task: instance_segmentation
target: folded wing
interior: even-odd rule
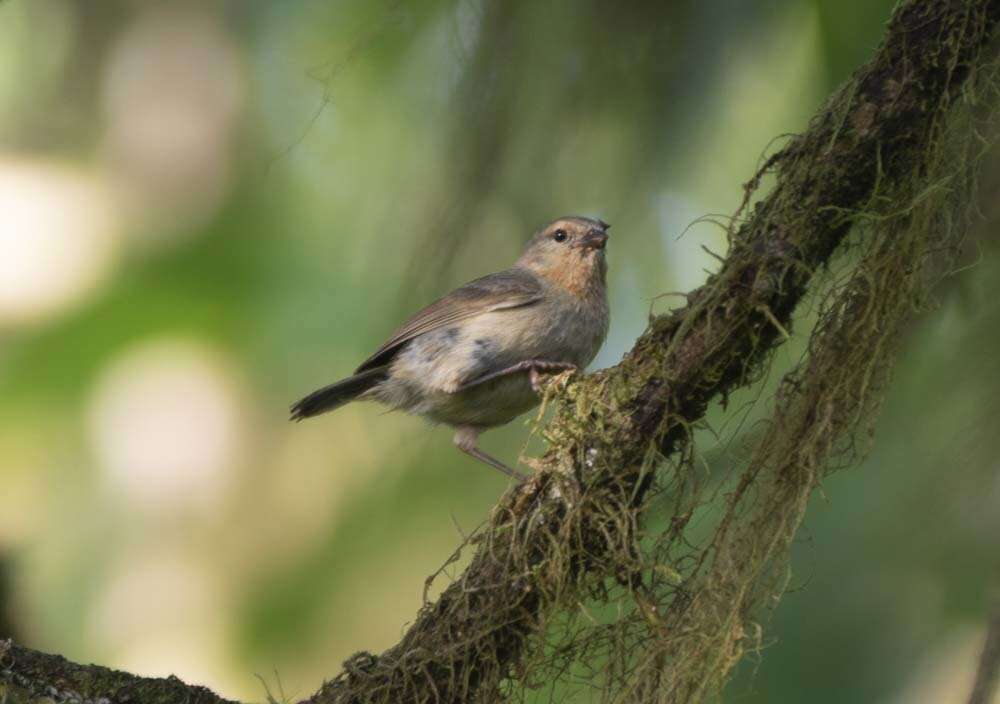
[[[514,268],[477,279],[463,286],[419,311],[405,323],[374,353],[357,368],[356,373],[361,372],[388,364],[409,341],[422,334],[468,319],[486,312],[528,306],[536,303],[542,298],[543,290],[537,278],[531,273],[522,269]]]

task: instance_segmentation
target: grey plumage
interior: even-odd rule
[[[291,413],[291,419],[296,421],[333,410],[353,400],[387,378],[387,371],[385,367],[375,367],[353,375],[315,391],[302,399],[292,406]]]
[[[358,368],[354,375],[311,394],[292,406],[292,418],[298,420],[332,410],[353,399],[371,400],[457,428],[456,443],[464,451],[508,473],[516,473],[475,448],[475,438],[482,430],[509,422],[539,403],[535,380],[538,373],[572,368],[583,369],[596,355],[608,330],[608,308],[604,283],[605,263],[603,253],[607,225],[600,221],[574,217],[555,220],[536,234],[517,263],[511,268],[468,283],[416,313]]]

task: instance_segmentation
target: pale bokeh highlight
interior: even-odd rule
[[[103,181],[91,173],[54,162],[5,160],[0,156],[0,312],[0,328],[42,320],[68,309],[96,290],[111,274],[119,245],[115,206]]]
[[[148,508],[213,507],[225,498],[244,439],[240,413],[240,395],[220,353],[193,341],[166,339],[144,343],[127,350],[112,362],[95,387],[87,416],[90,441],[108,487],[130,503]]]
[[[246,84],[240,51],[214,15],[190,5],[182,9],[161,5],[144,10],[127,28],[115,46],[104,73],[103,100],[106,123],[103,150],[130,218],[132,236],[140,242],[154,245],[194,236],[222,204],[232,185],[232,141],[245,100]]]

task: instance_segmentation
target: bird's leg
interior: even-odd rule
[[[577,370],[577,366],[570,363],[539,360],[525,360],[509,367],[486,374],[465,383],[458,387],[457,391],[462,391],[494,379],[511,374],[528,371],[532,387],[535,392],[540,392],[539,373],[546,373]]]
[[[471,426],[458,426],[453,441],[456,447],[465,453],[478,460],[498,470],[520,482],[527,478],[524,474],[520,473],[477,448],[477,439],[480,431],[476,428]]]

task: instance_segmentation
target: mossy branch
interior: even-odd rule
[[[872,252],[816,339],[830,350],[847,337],[872,342],[871,359],[887,359],[892,340],[884,333],[857,336],[859,325],[876,326],[883,318],[896,328],[918,283],[891,253],[898,238],[904,252],[923,258],[928,250],[912,228],[913,212],[939,155],[943,127],[977,71],[992,59],[991,41],[1000,17],[1000,0],[910,0],[899,3],[875,57],[827,102],[804,132],[765,164],[777,179],[774,188],[730,234],[730,249],[717,274],[689,295],[685,307],[655,318],[620,365],[567,384],[557,398],[555,417],[544,431],[551,444],[531,481],[507,494],[493,511],[489,524],[472,539],[477,549],[467,569],[435,602],[426,604],[400,643],[378,656],[360,652],[345,663],[343,672],[306,701],[312,704],[500,701],[538,676],[538,662],[562,658],[559,646],[546,640],[550,629],[589,596],[598,599],[616,584],[627,591],[650,630],[666,644],[650,651],[658,660],[630,688],[643,701],[699,701],[722,682],[741,653],[743,615],[755,603],[748,596],[775,550],[794,534],[804,503],[837,439],[873,402],[866,390],[881,377],[860,363],[842,388],[825,388],[822,375],[831,369],[829,357],[818,358],[788,382],[811,390],[804,396],[797,386],[775,415],[813,445],[792,448],[787,431],[766,437],[732,501],[765,469],[775,472],[774,506],[793,506],[776,524],[767,520],[774,512],[750,512],[746,524],[761,540],[745,544],[761,553],[722,573],[715,568],[741,550],[727,522],[720,526],[711,569],[668,604],[661,603],[642,553],[641,508],[663,458],[690,450],[690,431],[712,401],[756,380],[766,368],[770,351],[789,336],[792,314],[825,264],[859,219],[902,217],[890,227],[871,229]],[[11,691],[64,698],[151,701],[222,701],[204,690],[172,680],[143,679],[7,645],[0,647],[0,681]],[[690,504],[680,502],[666,522],[668,535],[680,536],[692,514]],[[717,673],[683,666],[695,642],[712,643],[704,659]],[[703,630],[690,614],[709,612],[719,617]],[[668,581],[685,579],[667,562],[656,565]],[[873,291],[885,302],[874,306]],[[856,361],[858,349],[843,358]]]
[[[71,662],[60,656],[45,654],[22,647],[7,641],[0,641],[0,702],[7,704],[24,704],[39,702],[78,702],[82,704],[95,703],[175,704],[182,701],[191,704],[235,704],[216,695],[206,688],[187,684],[175,677],[165,678],[145,678],[95,665],[82,665]]]

